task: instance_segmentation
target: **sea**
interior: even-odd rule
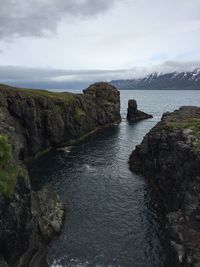
[[[51,267],[73,267],[174,267],[175,265],[165,220],[165,210],[156,193],[144,178],[133,173],[129,169],[128,162],[130,154],[141,141],[147,132],[160,120],[163,113],[177,109],[181,106],[190,105],[200,106],[200,91],[179,91],[125,90],[120,90],[122,123],[90,137],[65,151],[54,151],[44,155],[30,164],[29,169],[32,186],[36,191],[49,184],[53,186],[66,206],[66,213],[62,232],[48,245],[48,261]],[[153,115],[153,118],[132,124],[127,122],[126,118],[128,99],[136,99],[139,109]]]

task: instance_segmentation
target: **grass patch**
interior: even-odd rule
[[[63,92],[54,92],[46,90],[32,89],[19,89],[24,92],[30,96],[36,96],[34,95],[49,97],[49,98],[58,99],[66,102],[70,102],[74,100],[75,99],[75,95],[73,93]]]
[[[29,96],[41,96],[50,98],[57,99],[61,100],[65,102],[69,102],[73,101],[76,97],[76,95],[72,93],[68,92],[54,92],[46,90],[40,89],[21,88],[13,87],[5,85],[0,84],[0,89],[6,89],[18,91],[18,92],[22,92]]]
[[[12,194],[16,183],[16,179],[18,171],[17,167],[13,166],[8,166],[10,167],[2,168],[0,170],[0,193],[4,194],[7,198],[8,197]]]
[[[9,197],[12,193],[14,189],[18,172],[18,168],[11,163],[10,161],[11,161],[13,156],[12,153],[12,146],[9,144],[7,136],[1,135],[0,136],[0,193],[4,194],[7,197]]]
[[[86,113],[80,108],[76,108],[75,113],[75,119],[78,121],[80,121],[81,117],[86,116]]]
[[[192,119],[188,119],[181,121],[183,122],[170,121],[166,122],[165,127],[164,125],[165,129],[174,130],[179,130],[190,129],[191,131],[188,141],[188,143],[194,147],[196,151],[200,153],[200,118],[190,118]]]

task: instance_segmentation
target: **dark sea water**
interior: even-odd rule
[[[144,179],[130,172],[128,166],[128,158],[135,146],[140,143],[143,137],[159,120],[163,112],[173,110],[183,105],[200,105],[200,91],[121,91],[121,109],[122,121],[120,125],[92,137],[73,147],[69,153],[59,151],[50,153],[35,161],[30,167],[33,188],[37,190],[48,184],[52,184],[65,204],[67,209],[64,226],[60,235],[50,244],[48,252],[49,263],[53,266],[70,266],[83,267],[87,266],[110,267],[174,267],[173,258],[170,254],[170,248],[165,224],[163,207],[158,204],[157,196],[152,191]],[[130,125],[125,119],[128,99],[137,99],[139,109],[152,114],[154,118]]]

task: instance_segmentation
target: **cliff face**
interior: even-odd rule
[[[119,93],[114,87],[104,83],[99,83],[89,87],[83,94],[77,95],[69,93],[54,93],[46,91],[29,90],[14,88],[2,85],[0,87],[0,135],[7,136],[13,148],[13,162],[16,164],[22,164],[22,169],[24,168],[23,163],[25,160],[51,148],[58,147],[76,141],[93,132],[119,122],[120,120],[120,106]],[[52,239],[54,235],[60,231],[64,214],[64,207],[57,196],[51,188],[45,188],[39,192],[32,192],[27,172],[25,170],[17,175],[15,190],[9,197],[3,195],[0,191],[0,265],[7,264],[10,266],[39,266],[43,267],[47,266],[45,251],[46,243]],[[0,171],[0,180],[2,175]]]
[[[137,146],[130,157],[129,164],[131,170],[137,173],[142,174],[151,182],[166,205],[168,210],[168,223],[172,241],[172,245],[177,253],[177,256],[180,266],[200,266],[200,108],[194,107],[183,107],[174,112],[164,114],[162,119],[144,138],[141,145]]]
[[[78,95],[69,93],[55,93],[33,90],[26,90],[0,86],[0,132],[7,134],[9,138],[14,146],[14,151],[16,158],[23,160],[49,148],[61,146],[70,142],[78,139],[99,128],[103,128],[109,125],[120,121],[120,105],[119,92],[112,86],[106,83],[99,83],[93,85],[86,89],[82,95]]]

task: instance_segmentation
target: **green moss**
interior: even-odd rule
[[[75,113],[75,119],[78,121],[80,121],[81,117],[86,116],[86,113],[84,112],[85,111],[80,108],[76,108]]]
[[[0,193],[4,194],[7,197],[9,197],[12,193],[14,189],[16,183],[16,179],[18,171],[16,167],[15,166],[12,166],[8,167],[0,169]]]
[[[12,147],[8,142],[8,138],[6,136],[0,135],[0,168],[5,167],[5,166],[10,159],[11,161],[12,155]]]
[[[22,92],[29,96],[40,96],[47,97],[55,99],[58,99],[68,103],[76,99],[76,95],[72,93],[66,92],[54,92],[46,90],[38,89],[22,88],[18,88],[5,85],[1,84],[0,85],[0,89],[4,89],[15,90],[19,92]]]
[[[179,130],[190,129],[191,131],[191,135],[190,133],[191,138],[189,138],[188,143],[194,147],[196,151],[200,153],[200,118],[193,118],[189,119],[186,119],[180,122],[174,121],[169,121],[164,125],[165,129],[175,130]]]
[[[0,135],[0,193],[1,193],[8,197],[12,194],[14,188],[16,183],[16,179],[18,171],[17,167],[10,163],[10,161],[12,158],[12,146],[9,144],[8,139],[6,136]]]
[[[35,96],[35,95],[48,97],[50,98],[57,99],[61,100],[65,102],[70,102],[74,100],[76,96],[72,93],[65,92],[61,92],[57,93],[58,92],[52,92],[47,90],[31,89],[20,89],[24,92],[30,96]]]

